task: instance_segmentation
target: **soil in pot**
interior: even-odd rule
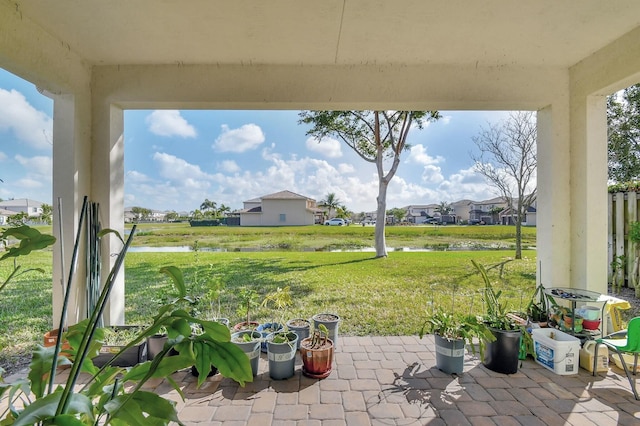
[[[270,377],[275,380],[280,380],[287,379],[293,376],[295,372],[295,357],[297,350],[297,343],[298,337],[296,333],[292,332],[278,332],[270,334],[267,338],[267,351]]]
[[[302,340],[309,337],[311,324],[309,320],[298,318],[290,320],[286,323],[288,329],[294,332],[298,335],[298,340],[297,347],[299,348]]]
[[[328,313],[321,313],[313,316],[312,319],[314,323],[314,328],[318,328],[319,324],[323,324],[327,328],[328,332],[328,336],[330,340],[332,340],[334,344],[334,348],[337,348],[338,344],[338,327],[340,319],[339,315]]]
[[[307,337],[301,342],[299,347],[302,360],[303,363],[302,372],[305,376],[318,379],[323,379],[329,376],[332,371],[332,367],[334,351],[334,347],[333,342],[329,339],[323,344],[317,344],[313,347],[313,341],[311,337]]]
[[[256,330],[257,328],[260,324],[257,322],[251,321],[251,322],[247,324],[246,320],[245,322],[241,322],[234,325],[233,329],[236,331],[247,331]]]
[[[260,353],[261,334],[256,331],[246,330],[233,333],[231,336],[231,341],[235,344],[246,354],[250,361],[252,372],[254,377],[257,376],[258,372]]]

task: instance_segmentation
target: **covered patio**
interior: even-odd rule
[[[640,420],[640,409],[631,392],[625,373],[615,367],[595,377],[582,368],[577,375],[558,375],[529,359],[525,360],[516,374],[507,376],[486,369],[473,357],[466,355],[464,373],[460,376],[447,375],[436,369],[433,335],[420,339],[416,336],[373,337],[341,337],[332,374],[324,380],[309,379],[301,374],[301,362],[298,356],[295,376],[287,380],[270,380],[266,357],[262,355],[258,376],[243,388],[233,381],[217,375],[206,380],[202,387],[198,388],[195,379],[187,369],[171,375],[185,395],[184,402],[167,381],[159,379],[147,383],[146,388],[176,402],[180,420],[187,425],[347,425],[351,426],[382,425],[566,425],[583,426],[636,425]],[[56,381],[63,384],[66,376],[63,370]]]
[[[198,0],[189,2],[144,0],[133,2],[15,0],[0,2],[0,66],[32,83],[54,100],[53,157],[53,205],[62,200],[65,250],[55,249],[53,282],[61,282],[61,252],[68,264],[83,196],[101,204],[103,227],[124,230],[124,109],[292,109],[537,110],[538,140],[538,281],[547,286],[563,286],[607,292],[607,156],[606,96],[640,81],[640,4],[633,0],[604,3],[598,0],[575,2],[545,0],[524,4],[504,0],[474,2],[335,0],[311,3],[288,0],[265,3]],[[111,324],[124,324],[124,277],[122,273],[104,321]],[[83,272],[78,273],[77,293],[70,298],[70,323],[77,322],[83,300]],[[61,286],[54,286],[54,323],[59,319],[62,296]],[[115,261],[107,256],[120,247],[114,235],[103,252],[105,264]]]

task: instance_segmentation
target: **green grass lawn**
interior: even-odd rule
[[[472,268],[470,258],[485,264],[492,264],[514,255],[513,251],[473,251],[391,252],[388,258],[374,259],[371,252],[291,251],[296,248],[344,247],[346,242],[350,245],[373,246],[373,227],[331,227],[319,226],[274,228],[190,227],[183,224],[144,224],[134,238],[134,246],[162,246],[193,245],[197,239],[199,246],[239,248],[280,247],[282,251],[248,252],[128,253],[125,262],[126,324],[148,324],[163,297],[168,298],[172,288],[167,277],[159,273],[161,266],[176,265],[183,269],[191,293],[201,299],[197,307],[203,316],[212,316],[212,308],[208,295],[210,283],[218,279],[223,283],[222,314],[235,322],[242,320],[236,309],[238,289],[247,286],[255,288],[261,296],[280,287],[290,286],[294,296],[294,305],[283,315],[287,318],[311,316],[324,310],[341,315],[340,333],[347,335],[405,335],[418,333],[422,313],[432,304],[450,306],[455,294],[454,309],[482,313],[482,304],[478,290],[483,284]],[[52,255],[50,250],[19,259],[24,268],[41,267],[45,273],[28,273],[13,281],[0,295],[0,367],[27,353],[41,340],[44,332],[52,328]],[[454,245],[461,241],[471,245],[476,242],[513,244],[513,228],[498,226],[436,227],[430,226],[387,227],[387,242],[389,247],[422,247],[435,244]],[[501,281],[494,277],[505,290],[504,300],[514,309],[522,310],[535,288],[536,251],[524,251],[525,259],[508,263]],[[279,314],[259,306],[252,315],[257,321],[278,319]],[[5,279],[12,267],[11,262],[0,262],[0,279]],[[528,241],[535,241],[535,229],[526,228]],[[45,226],[41,232],[51,232]]]
[[[339,227],[335,226],[260,227],[191,227],[186,223],[173,223],[171,224],[139,224],[133,246],[193,246],[197,243],[198,247],[221,248],[231,251],[244,248],[252,248],[282,250],[323,250],[330,249],[374,247],[374,227],[355,225]],[[416,248],[437,248],[442,249],[462,246],[486,248],[496,247],[509,248],[515,245],[515,228],[511,226],[446,226],[420,225],[418,226],[386,226],[385,233],[388,247],[395,248],[409,247]],[[535,246],[536,228],[526,227],[523,230],[523,247]]]

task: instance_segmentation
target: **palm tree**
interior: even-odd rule
[[[328,217],[330,218],[333,210],[337,210],[340,206],[341,201],[336,197],[335,193],[328,193],[325,199],[320,201],[319,206],[323,207],[328,209]]]
[[[451,204],[446,202],[447,201],[442,201],[436,208],[437,211],[441,213],[441,215],[445,215],[450,213],[452,210]]]
[[[227,213],[231,211],[231,208],[223,204],[222,203],[218,209],[218,214],[222,216],[226,216],[226,212]]]
[[[200,208],[205,214],[215,216],[216,212],[217,205],[215,201],[212,201],[208,199],[204,199],[206,200],[201,204]]]

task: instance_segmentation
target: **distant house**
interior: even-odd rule
[[[275,193],[248,200],[243,202],[244,208],[240,212],[240,226],[289,226],[312,225],[316,224],[316,217],[323,212],[317,206],[316,200],[286,190]]]
[[[471,202],[469,205],[469,220],[476,220],[486,224],[495,224],[499,223],[499,212],[507,207],[507,204],[502,197],[497,197],[489,200],[478,202]]]
[[[18,213],[24,212],[30,217],[39,217],[42,213],[42,202],[25,198],[15,199],[10,200],[0,201],[0,209],[9,210],[7,211],[13,212],[12,215]]]
[[[437,204],[429,204],[427,205],[410,205],[405,207],[407,221],[411,223],[422,223],[425,219],[433,217],[435,214],[439,205]]]
[[[0,226],[5,226],[8,222],[9,217],[14,215],[16,212],[0,208]]]
[[[537,226],[537,201],[534,201],[531,206],[526,209],[522,223],[523,226]],[[503,210],[500,214],[500,223],[503,225],[514,225],[516,215],[514,210],[508,208]]]

